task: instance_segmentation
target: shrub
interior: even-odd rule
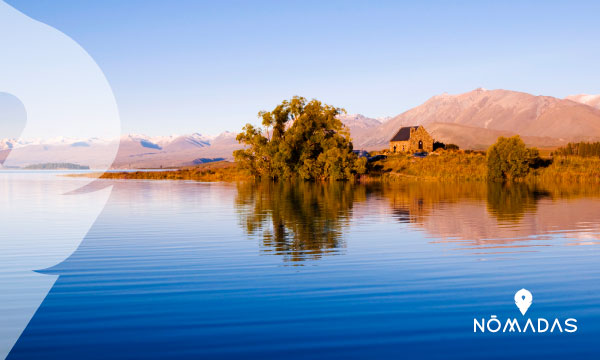
[[[531,167],[539,157],[539,153],[537,149],[527,148],[525,144],[518,135],[509,138],[499,137],[496,143],[489,148],[487,152],[487,160],[488,180],[493,181],[512,181],[524,178],[529,172]]]
[[[436,141],[433,144],[433,151],[436,151],[438,149],[446,149],[446,145],[442,142]]]

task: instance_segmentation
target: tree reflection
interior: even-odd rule
[[[533,235],[538,241],[550,231],[578,231],[581,218],[590,223],[595,221],[587,211],[588,207],[598,206],[600,202],[579,201],[575,202],[570,199],[598,197],[600,189],[567,186],[547,187],[542,184],[527,184],[519,183],[508,185],[481,182],[463,183],[451,183],[424,182],[354,184],[348,183],[267,182],[238,184],[236,206],[242,226],[248,234],[259,237],[263,252],[284,256],[285,261],[297,262],[308,259],[317,259],[326,254],[340,253],[345,248],[344,237],[354,218],[364,220],[351,225],[359,227],[365,223],[382,222],[386,230],[386,217],[408,225],[399,227],[385,235],[401,241],[412,230],[422,231],[436,243],[452,242],[468,247],[512,251],[539,246],[539,242],[529,241]]]
[[[500,223],[507,222],[517,222],[521,220],[526,212],[536,212],[537,203],[541,198],[550,197],[550,192],[539,189],[533,185],[521,183],[506,184],[498,183],[487,183],[487,207],[491,214],[493,214]]]
[[[423,230],[436,243],[452,243],[475,249],[485,249],[485,251],[523,251],[540,245],[540,241],[551,232],[558,231],[578,233],[590,230],[581,228],[581,223],[592,224],[597,223],[589,209],[597,208],[600,203],[588,199],[599,197],[600,189],[580,186],[515,183],[508,185],[478,182],[457,184],[429,183],[413,183],[388,184],[382,187],[382,193],[392,210],[392,214],[398,222],[411,224],[411,228]],[[394,235],[400,239],[405,235],[400,232]]]
[[[309,259],[319,259],[322,255],[338,252],[345,247],[342,236],[344,229],[349,225],[354,201],[366,200],[366,187],[347,183],[271,182],[260,182],[256,183],[239,183],[236,204],[242,226],[248,234],[261,236],[263,251],[285,256],[285,260],[294,262]]]
[[[427,182],[428,183],[410,182],[406,183],[397,183],[385,184],[381,187],[380,191],[383,197],[387,199],[394,215],[398,221],[405,223],[419,223],[439,207],[445,204],[471,200],[480,200],[485,198],[485,183],[463,183],[454,184]]]

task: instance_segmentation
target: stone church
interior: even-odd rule
[[[424,128],[423,126],[410,126],[400,128],[399,130],[390,141],[390,150],[392,153],[401,152],[413,153],[418,152],[433,152],[433,144],[434,140]]]

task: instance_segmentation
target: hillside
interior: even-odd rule
[[[486,147],[492,144],[498,134],[509,135],[517,134],[528,138],[529,145],[540,146],[552,146],[559,145],[567,141],[600,140],[600,110],[587,105],[568,100],[545,96],[536,96],[526,93],[504,90],[493,90],[477,89],[467,93],[456,95],[442,94],[431,98],[423,104],[405,112],[376,127],[367,135],[354,136],[356,148],[377,149],[387,146],[390,136],[403,126],[414,125],[423,125],[435,135],[436,140],[457,144],[462,147]]]
[[[366,117],[360,114],[343,114],[338,117],[346,127],[350,130],[353,141],[356,138],[361,139],[369,136],[372,131],[383,123],[380,120]]]
[[[433,138],[447,144],[458,144],[462,149],[485,150],[501,136],[508,137],[515,135],[515,132],[488,129],[484,128],[467,126],[448,123],[434,123],[426,125],[426,128]],[[567,141],[549,137],[529,136],[521,136],[526,145],[546,148],[566,145]]]

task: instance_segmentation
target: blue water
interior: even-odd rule
[[[530,189],[516,191],[466,185],[457,190],[450,186],[432,185],[389,188],[343,185],[336,187],[311,186],[261,187],[183,182],[104,181],[114,187],[109,202],[75,253],[65,261],[41,272],[60,276],[9,355],[9,359],[157,359],[180,358],[207,359],[374,359],[400,358],[441,359],[517,358],[530,359],[599,358],[597,340],[600,335],[600,200],[593,194],[562,195]],[[502,318],[577,318],[577,333],[473,333],[473,318]],[[533,303],[525,317],[520,314],[513,301],[514,293],[524,287],[533,293]]]

